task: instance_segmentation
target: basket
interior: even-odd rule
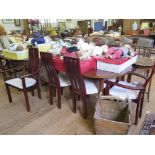
[[[96,106],[96,110],[94,116],[95,133],[98,135],[123,135],[127,134],[131,125],[130,111],[129,104],[126,103],[128,102],[122,101],[121,101],[111,96],[100,96],[97,102]]]

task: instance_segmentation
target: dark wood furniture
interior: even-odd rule
[[[18,60],[8,59],[1,55],[0,57],[1,63],[1,68],[5,69],[5,70],[9,69],[10,71],[9,70],[10,75],[12,74],[15,76],[13,77],[17,77],[19,76],[22,71],[23,73],[23,71],[28,69],[28,59],[26,60]],[[11,71],[10,69],[11,69],[13,68],[15,69]]]
[[[153,60],[151,58],[147,57],[145,57],[139,56],[135,64],[133,64],[133,66],[134,70],[135,70],[133,74],[129,74],[128,77],[127,81],[130,82],[131,80],[131,76],[133,75],[137,75],[141,76],[148,77],[149,73],[152,68],[154,64]],[[149,102],[150,91],[152,80],[152,78],[149,83],[148,89],[145,93],[147,94],[148,102]],[[140,70],[144,73],[142,74],[137,72],[136,70]]]
[[[151,53],[152,49],[151,47],[143,47],[139,46],[138,49],[139,54],[143,56],[144,57],[151,57]]]
[[[82,32],[83,37],[86,33],[87,34],[90,35],[88,34],[92,33],[93,29],[91,27],[91,20],[81,20],[82,21],[78,21],[77,25],[78,23],[79,26]]]
[[[107,95],[111,93],[110,91],[113,89],[113,93],[114,91],[116,92],[118,97],[119,97],[123,96],[123,92],[125,92],[127,90],[136,91],[136,90],[138,91],[138,95],[134,98],[133,96],[130,98],[129,99],[130,99],[137,104],[136,110],[135,123],[136,125],[138,122],[138,117],[141,117],[142,116],[142,112],[144,99],[144,95],[148,84],[152,78],[155,72],[155,62],[152,68],[151,72],[148,77],[142,76],[141,76],[138,74],[133,74],[135,75],[144,79],[145,79],[145,80],[144,84],[139,84],[135,85],[125,82],[120,83],[120,81],[118,82],[106,81],[106,93]],[[129,98],[125,98],[127,99]],[[118,88],[119,86],[119,89]],[[118,92],[119,91],[119,94]],[[116,95],[115,96],[116,98]]]
[[[57,89],[58,101],[58,108],[61,108],[61,95],[63,87],[70,86],[70,83],[67,78],[60,77],[57,72],[54,65],[53,58],[52,54],[50,53],[41,52],[40,55],[41,55],[41,59],[45,67],[47,73],[48,81],[49,92],[50,100],[50,104],[53,104],[53,97],[57,96],[56,95],[56,91]],[[62,82],[63,84],[60,83]]]
[[[84,80],[81,74],[80,67],[80,60],[77,58],[70,57],[64,56],[65,69],[68,76],[70,80],[71,84],[72,99],[73,103],[73,111],[75,114],[76,110],[76,97],[81,96],[83,104],[83,117],[86,118],[87,114],[87,95],[93,94],[97,94],[98,92],[97,85],[91,81],[88,81]]]
[[[148,39],[152,39],[153,41],[153,47],[155,44],[155,35],[151,35],[137,34],[133,34],[129,36],[128,37],[132,38],[134,43],[137,43],[140,37],[141,38]]]
[[[134,70],[132,69],[134,68],[130,67],[126,69],[120,73],[115,73],[102,70],[97,69],[93,69],[89,70],[81,75],[83,75],[83,77],[94,79],[97,79],[99,82],[99,89],[100,93],[102,93],[103,95],[104,91],[103,85],[105,80],[105,79],[112,78],[117,78],[118,80],[122,78],[123,79],[125,75],[126,75],[132,72]]]
[[[6,69],[2,67],[2,71],[1,71],[3,75],[6,88],[9,100],[9,102],[12,102],[12,99],[9,87],[12,87],[23,91],[26,103],[26,108],[28,112],[30,111],[30,107],[29,102],[27,91],[30,90],[31,90],[33,97],[34,95],[34,89],[36,88],[38,92],[38,96],[41,100],[41,95],[39,83],[39,52],[37,48],[29,48],[29,63],[28,72],[29,74],[16,78],[8,79],[7,76],[7,72],[15,70],[15,68],[11,69]]]

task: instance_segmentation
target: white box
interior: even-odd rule
[[[119,64],[114,64],[106,63],[102,61],[97,60],[97,69],[103,70],[116,73],[120,73],[121,72],[133,64],[137,61],[138,55],[137,55],[133,57],[127,61],[123,63],[118,65]]]

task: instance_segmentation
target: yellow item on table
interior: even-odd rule
[[[22,43],[22,39],[18,37],[15,37],[11,36],[10,38],[11,42],[16,44],[17,43]]]
[[[28,51],[27,50],[21,51],[11,51],[6,49],[5,51],[5,48],[2,52],[4,56],[4,58],[14,60],[21,60],[28,59]]]
[[[58,34],[55,29],[56,28],[51,27],[46,29],[49,33],[50,32],[51,35],[53,36],[57,36]]]
[[[39,50],[39,52],[49,52],[50,51],[52,47],[51,44],[41,44],[37,45],[37,46]]]

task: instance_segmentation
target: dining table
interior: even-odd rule
[[[82,72],[82,76],[86,78],[95,79],[99,81],[99,92],[103,94],[104,94],[104,84],[105,80],[111,78],[109,79],[114,78],[118,79],[120,78],[124,78],[125,75],[129,75],[128,74],[133,72],[133,67],[131,66],[127,68],[126,69],[119,73],[116,73],[103,70],[95,69],[91,69],[83,73]]]

